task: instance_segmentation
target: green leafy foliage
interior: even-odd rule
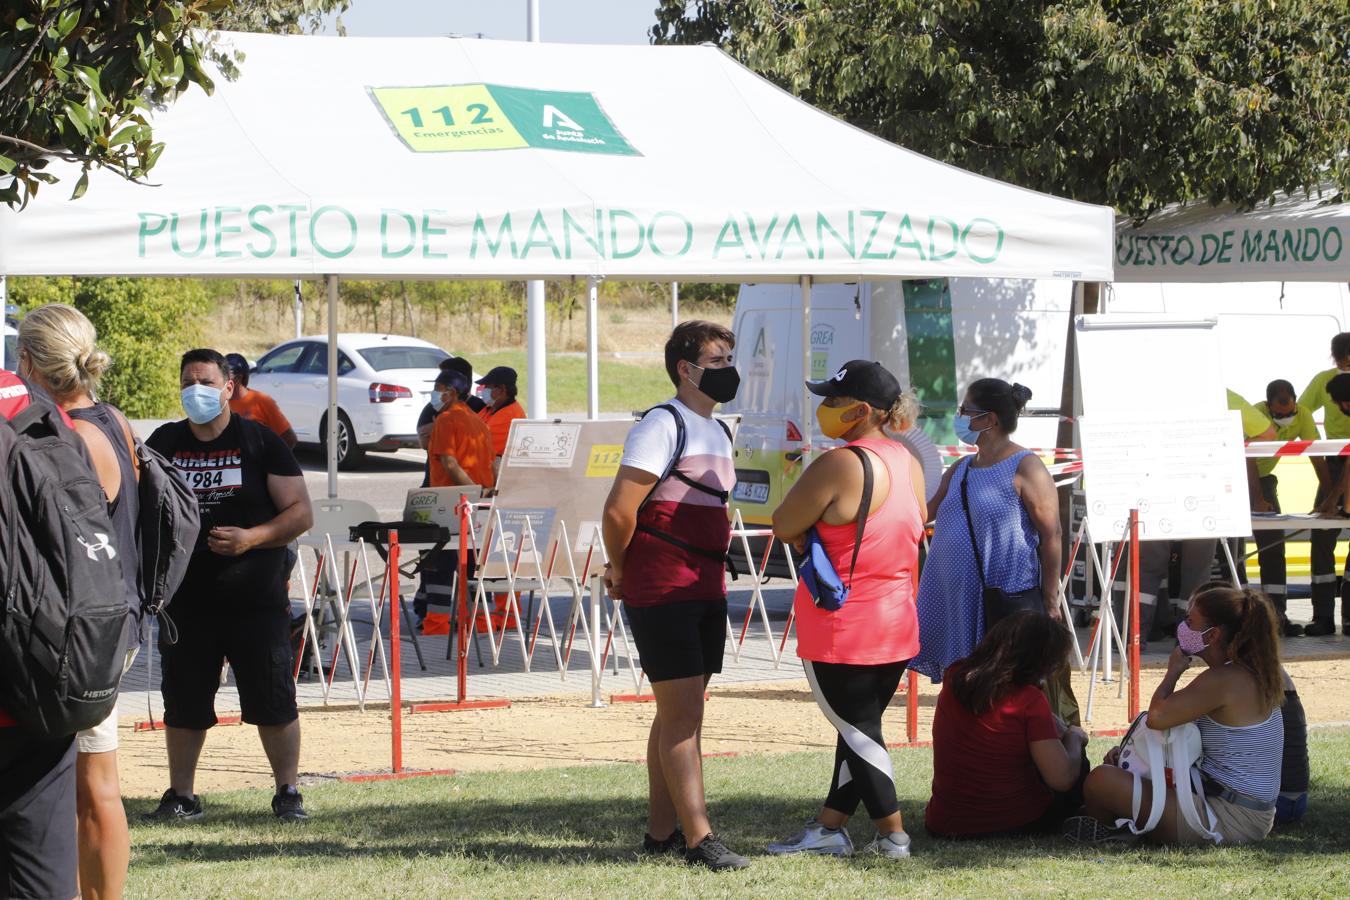
[[[210,92],[213,82],[202,72],[199,45],[191,30],[205,23],[207,15],[228,5],[228,0],[192,0],[188,2],[76,2],[72,0],[13,0],[0,8],[0,170],[11,177],[0,180],[0,199],[12,206],[25,206],[44,184],[56,183],[58,176],[45,170],[53,157],[82,166],[72,194],[77,198],[86,191],[90,167],[107,168],[133,180],[142,181],[161,153],[164,145],[154,140],[147,113],[153,105],[168,102],[195,83]]]
[[[209,307],[206,289],[201,281],[181,279],[91,278],[15,278],[10,280],[10,298],[25,311],[52,302],[68,302],[82,311],[93,323],[99,335],[99,345],[113,360],[103,378],[99,398],[117,406],[132,418],[176,417],[179,413],[179,363],[182,352],[203,343],[202,321]]]
[[[1009,0],[1000,4],[962,0],[736,0],[661,0],[651,37],[655,43],[717,42],[741,62],[805,100],[887,140],[971,171],[1081,200],[1108,204],[1139,219],[1174,201],[1207,200],[1253,207],[1280,191],[1312,188],[1329,180],[1343,192],[1350,184],[1350,4],[1345,0]]]
[[[165,147],[154,138],[149,112],[196,85],[210,93],[214,87],[203,60],[215,63],[231,78],[243,56],[214,45],[212,35],[199,29],[226,29],[288,33],[317,28],[325,14],[346,10],[350,0],[10,0],[0,6],[0,201],[21,209],[36,196],[41,186],[61,179],[47,168],[53,158],[81,166],[71,195],[76,199],[86,192],[90,168],[105,168],[136,182],[144,181]]]

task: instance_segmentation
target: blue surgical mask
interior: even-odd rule
[[[222,390],[209,385],[193,384],[183,389],[181,393],[182,406],[189,420],[195,424],[204,425],[216,419],[223,411]]]
[[[438,391],[434,391],[430,397],[430,401],[434,409],[439,410],[443,409],[445,405],[445,395]]]
[[[958,415],[954,417],[953,428],[958,438],[964,443],[973,446],[977,445],[979,434],[982,433],[971,428],[972,417],[964,415]]]

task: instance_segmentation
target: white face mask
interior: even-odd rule
[[[1296,417],[1293,415],[1282,417],[1274,417],[1273,420],[1276,425],[1281,428],[1287,427],[1293,423]]]

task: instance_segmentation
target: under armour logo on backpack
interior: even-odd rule
[[[85,548],[88,555],[91,560],[98,560],[98,551],[102,550],[106,550],[109,560],[116,558],[116,553],[115,549],[109,542],[109,538],[107,534],[96,532],[95,535],[97,542],[93,544],[88,543],[81,537],[77,537],[77,541]]]

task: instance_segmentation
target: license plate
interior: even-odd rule
[[[765,483],[743,482],[738,482],[733,489],[733,499],[740,502],[763,504],[768,502],[769,496],[769,485]]]

